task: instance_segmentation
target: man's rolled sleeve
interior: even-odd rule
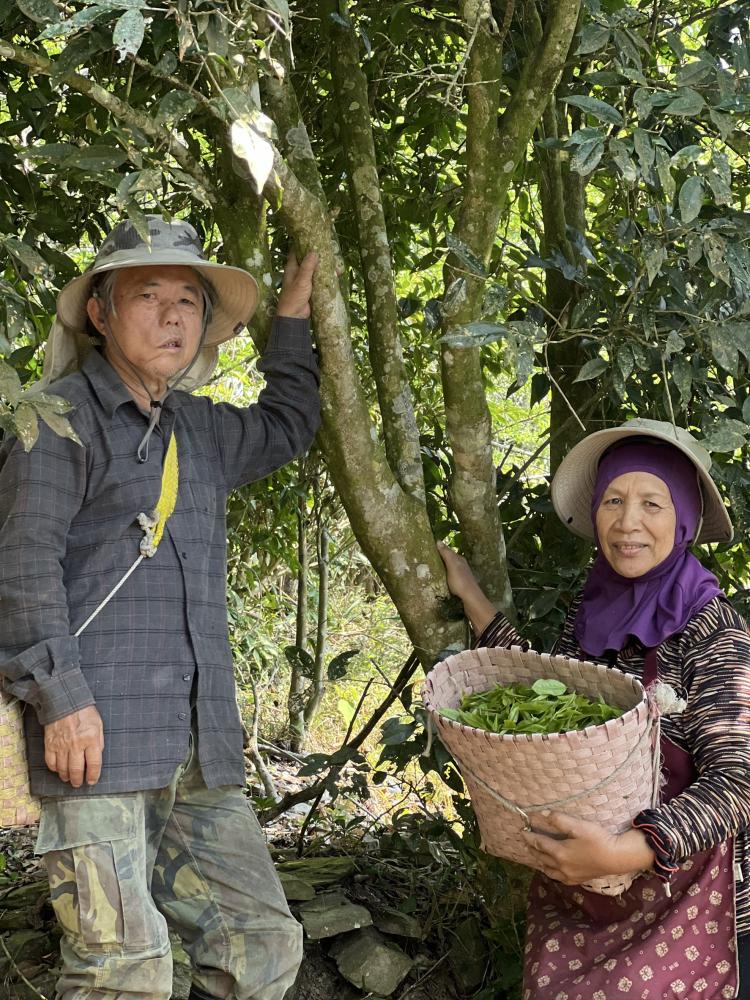
[[[256,403],[244,408],[222,403],[214,407],[215,429],[228,489],[263,478],[307,451],[312,443],[320,423],[319,371],[311,340],[309,320],[277,316],[258,368],[266,377],[266,383]]]
[[[11,695],[29,703],[34,707],[41,725],[46,725],[94,703],[94,699],[81,671],[78,659],[78,642],[72,637],[60,637],[40,642],[1,665],[0,669],[5,676],[5,688]]]
[[[5,688],[14,696],[33,705],[43,726],[95,702],[80,669],[78,640],[70,635],[69,612],[62,565],[71,521],[82,505],[86,486],[86,448],[56,434],[40,422],[39,440],[27,454],[17,441],[6,441],[0,454],[0,672],[5,678]]]

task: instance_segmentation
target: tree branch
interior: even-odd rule
[[[397,676],[388,694],[356,736],[349,743],[345,741],[341,749],[358,750],[372,733],[389,709],[401,695],[420,665],[420,659],[415,652],[411,653]],[[325,789],[328,782],[328,774],[337,768],[331,767],[327,775],[306,788],[294,793],[288,793],[276,804],[263,812],[260,817],[262,822],[268,822],[274,819],[293,806],[316,799]]]
[[[383,209],[369,106],[367,81],[359,63],[359,46],[352,27],[339,24],[327,16],[338,10],[338,0],[324,0],[322,10],[331,35],[330,63],[346,156],[350,190],[357,226],[368,317],[368,345],[377,391],[388,460],[397,480],[406,492],[424,502],[425,490],[418,430],[410,387],[404,365],[394,278],[385,215]]]
[[[464,199],[454,233],[486,266],[490,257],[510,181],[560,77],[577,22],[580,0],[553,0],[541,42],[526,59],[518,84],[498,126],[497,115],[500,102],[501,46],[495,33],[489,5],[481,0],[463,0],[463,14],[471,34],[478,17],[484,21],[473,40],[467,73],[467,168]],[[492,460],[491,424],[484,391],[479,350],[443,348],[442,373],[446,411],[446,428],[456,466],[451,490],[462,533],[465,551],[486,593],[506,611],[512,606],[501,520],[495,495],[495,472]],[[446,288],[462,278],[466,281],[465,294],[445,315],[444,329],[463,325],[480,315],[483,284],[481,277],[466,274],[454,256],[450,256],[445,269]]]

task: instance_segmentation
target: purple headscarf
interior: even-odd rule
[[[658,565],[636,578],[624,578],[610,566],[600,550],[588,575],[574,626],[574,633],[582,649],[590,656],[599,657],[607,650],[620,651],[633,636],[647,648],[656,647],[670,636],[683,630],[687,622],[712,599],[722,593],[717,580],[688,549],[697,532],[702,510],[702,500],[696,471],[691,462],[677,449],[668,444],[642,438],[635,441],[631,438],[610,448],[600,460],[591,506],[591,515],[596,535],[596,514],[606,489],[613,480],[627,472],[646,472],[655,475],[669,488],[676,514],[675,542],[671,553]]]

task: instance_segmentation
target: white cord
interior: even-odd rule
[[[111,591],[74,634],[74,637],[79,637],[80,635],[104,608],[116,593],[121,588],[144,558],[144,555],[139,555],[133,564],[127,571]]]

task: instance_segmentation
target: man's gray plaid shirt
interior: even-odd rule
[[[72,422],[85,447],[60,437],[41,424],[39,441],[28,454],[12,439],[0,451],[0,671],[10,692],[28,703],[25,720],[33,792],[45,796],[119,793],[166,786],[187,754],[191,721],[191,689],[195,694],[201,767],[207,786],[244,783],[242,732],[236,701],[226,613],[226,501],[229,490],[267,475],[308,450],[319,424],[318,371],[306,320],[278,318],[259,366],[267,381],[257,403],[245,409],[176,391],[165,399],[160,429],[151,439],[148,461],[140,465],[135,454],[148,422],[115,372],[97,351],[92,351],[80,371],[57,382],[52,389],[75,405]],[[102,775],[96,786],[74,789],[45,767],[42,726],[94,703],[103,718],[105,744]],[[143,532],[135,520],[140,512],[151,513],[160,493],[164,447],[175,431],[180,462],[177,504],[155,557],[144,561],[78,640],[72,636],[137,557]]]

